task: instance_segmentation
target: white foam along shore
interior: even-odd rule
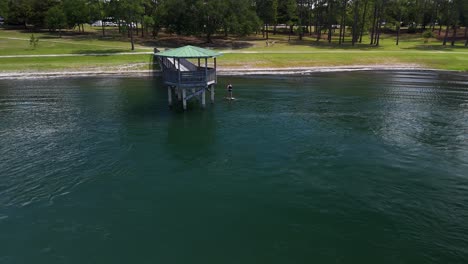
[[[304,67],[272,68],[218,68],[218,76],[233,76],[256,75],[300,75],[325,72],[339,72],[362,71],[398,71],[402,70],[425,71],[448,71],[446,70],[431,69],[416,65],[352,65],[348,66],[326,66]],[[102,76],[113,76],[117,77],[134,76],[156,76],[160,75],[160,71],[142,70],[119,70],[115,71],[97,70],[91,71],[73,71],[35,72],[0,72],[0,79],[35,79],[54,78],[77,77]]]

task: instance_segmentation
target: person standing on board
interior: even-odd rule
[[[227,90],[229,95],[228,99],[233,99],[232,93],[233,89],[233,88],[232,84],[229,83],[227,87]]]

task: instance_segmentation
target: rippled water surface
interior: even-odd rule
[[[219,88],[215,105],[201,111],[195,102],[187,113],[168,110],[166,91],[159,80],[148,78],[115,78],[107,77],[37,80],[0,80],[0,263],[204,263],[468,263],[468,74],[426,72],[357,72],[352,73],[325,73],[306,76],[276,77],[221,78],[219,87],[224,87],[228,81],[234,84],[237,101],[231,103],[222,100],[224,90]]]

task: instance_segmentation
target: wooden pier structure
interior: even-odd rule
[[[161,52],[155,49],[155,55],[162,71],[162,76],[165,84],[168,88],[168,100],[169,106],[173,106],[173,99],[176,99],[183,104],[183,109],[187,110],[187,101],[193,98],[199,98],[203,109],[206,105],[206,92],[210,92],[211,96],[211,103],[214,103],[215,95],[215,86],[217,83],[217,67],[216,58],[222,54],[213,51],[193,46],[187,46]],[[209,67],[208,62],[209,59],[213,59],[213,67]],[[197,65],[188,60],[197,61]]]

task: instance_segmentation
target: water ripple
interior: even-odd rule
[[[253,256],[240,250],[239,244],[260,255],[275,257],[262,262],[277,263],[298,260],[346,262],[351,259],[361,262],[413,262],[462,263],[468,256],[468,173],[468,86],[466,75],[429,72],[396,72],[323,73],[275,78],[232,78],[240,99],[234,103],[220,102],[203,110],[194,107],[184,114],[167,109],[166,94],[160,83],[145,79],[115,78],[87,78],[0,82],[0,248],[7,249],[7,256],[0,254],[0,263],[40,262],[44,263],[121,261],[120,254],[128,254],[129,259],[150,259],[154,262],[188,262],[177,258],[181,252],[207,256],[221,252],[217,262],[224,262],[226,251],[247,263]],[[220,78],[220,87],[227,80]]]

